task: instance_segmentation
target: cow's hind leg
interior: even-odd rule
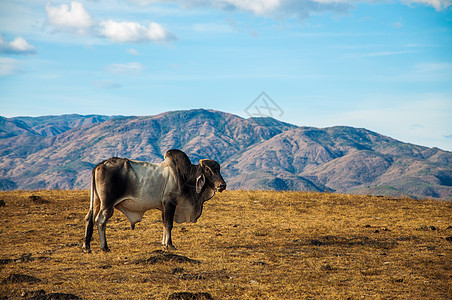
[[[175,215],[176,206],[176,202],[174,201],[168,201],[168,202],[164,204],[164,208],[162,211],[162,217],[164,228],[162,244],[165,250],[176,250],[175,246],[172,243],[171,232],[173,227],[174,213]]]
[[[91,253],[90,244],[92,237],[94,224],[93,215],[93,210],[90,210],[86,216],[85,218],[86,222],[85,238],[84,241],[83,248],[86,252]]]
[[[103,251],[108,252],[110,251],[107,244],[106,237],[106,224],[108,220],[113,214],[113,208],[103,208],[99,213],[98,219],[97,222],[100,241],[100,246]]]

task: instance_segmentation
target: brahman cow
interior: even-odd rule
[[[198,165],[193,165],[185,153],[179,150],[174,149],[166,152],[163,163],[155,164],[122,158],[114,157],[104,161],[95,166],[92,172],[91,194],[90,209],[85,218],[87,223],[83,248],[89,253],[94,223],[97,222],[101,249],[109,252],[105,234],[107,221],[112,215],[115,207],[127,216],[133,230],[136,223],[140,221],[147,210],[152,209],[158,209],[162,211],[162,217],[164,228],[162,243],[165,249],[175,249],[172,243],[171,232],[173,225],[173,220],[178,223],[185,222],[196,222],[201,215],[204,202],[212,198],[217,190],[221,192],[226,189],[226,184],[220,173],[220,165],[214,160],[204,159],[200,160]]]

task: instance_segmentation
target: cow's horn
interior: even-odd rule
[[[199,163],[202,167],[203,166],[203,162],[207,160],[205,159],[201,159],[200,161],[199,159]]]

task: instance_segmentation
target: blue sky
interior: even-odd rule
[[[248,117],[245,109],[264,91],[284,113],[277,119],[299,125],[322,127],[341,125],[367,128],[406,142],[452,150],[452,0],[446,0],[253,0],[165,0],[132,0],[50,1],[25,0],[21,1],[0,1],[0,116],[33,116],[61,114],[152,115],[167,111],[196,108],[210,108]],[[258,99],[253,107],[263,107],[262,99]]]

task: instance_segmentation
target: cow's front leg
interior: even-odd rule
[[[168,202],[164,203],[164,208],[162,212],[162,218],[164,227],[162,244],[165,250],[174,250],[176,249],[172,243],[171,232],[173,225],[174,216],[177,204],[176,201],[166,201]]]
[[[107,221],[113,214],[113,208],[105,208],[101,210],[101,211],[98,218],[98,229],[100,240],[100,245],[102,250],[106,252],[109,252],[110,250],[107,244],[106,235],[106,225]]]

